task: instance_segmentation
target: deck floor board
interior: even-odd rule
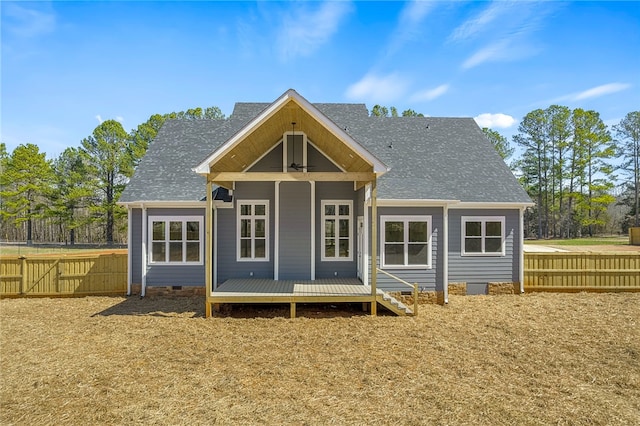
[[[258,297],[311,297],[315,296],[324,297],[366,296],[371,294],[371,289],[356,278],[345,278],[337,279],[308,280],[280,280],[256,279],[230,279],[221,284],[213,293],[213,297],[217,298]]]

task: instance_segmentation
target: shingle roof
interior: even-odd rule
[[[441,199],[479,202],[531,203],[530,199],[472,118],[404,117],[369,117],[365,104],[313,104],[318,110],[343,129],[359,143],[389,167],[390,171],[380,178],[378,184],[378,196],[382,199]],[[150,201],[193,201],[202,199],[205,192],[205,180],[191,169],[271,104],[264,103],[237,103],[231,116],[224,120],[168,120],[160,130],[121,197],[119,202]]]
[[[468,202],[496,202],[531,203],[530,199],[499,155],[472,118],[406,117],[370,117],[365,121],[353,123],[349,130],[352,135],[382,161],[390,167],[390,171],[379,179],[378,192],[380,198],[393,199],[435,199],[458,200]]]

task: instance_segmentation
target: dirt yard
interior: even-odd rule
[[[109,298],[97,297],[74,299],[8,299],[0,301],[0,425],[185,424],[485,424],[636,425],[640,423],[640,294],[575,294],[529,294],[521,296],[452,296],[449,306],[423,305],[419,317],[367,316],[355,306],[349,309],[324,305],[299,306],[300,319],[287,319],[288,307],[238,308],[220,317],[203,319],[204,302],[199,298],[169,299]]]

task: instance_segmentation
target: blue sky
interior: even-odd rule
[[[554,104],[597,110],[608,125],[617,123],[626,113],[640,109],[640,2],[509,2],[420,1],[414,2],[322,2],[1,2],[1,139],[10,151],[20,143],[35,143],[53,159],[69,146],[78,146],[103,119],[118,119],[128,132],[153,114],[217,105],[228,116],[235,101],[270,102],[292,87],[311,102],[353,102],[394,106],[400,111],[410,108],[430,116],[469,116],[509,137],[517,132],[518,121],[529,111]]]

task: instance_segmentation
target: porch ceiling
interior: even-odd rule
[[[373,172],[373,167],[355,151],[343,142],[319,121],[293,100],[290,100],[278,110],[261,125],[248,134],[242,141],[210,166],[210,173],[214,174],[222,172],[242,172],[281,140],[284,133],[292,130],[292,122],[296,122],[295,131],[305,132],[309,140],[323,152],[337,163],[347,172]]]

